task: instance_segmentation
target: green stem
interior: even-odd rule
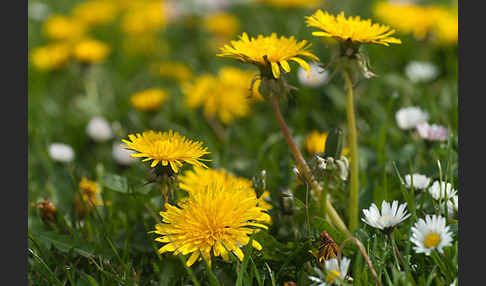
[[[353,88],[348,71],[344,69],[344,73],[346,85],[346,109],[349,137],[349,143],[351,155],[350,170],[350,188],[349,211],[349,224],[348,224],[350,231],[354,231],[358,227],[359,189],[358,147],[357,142],[357,134],[353,92]]]
[[[277,122],[285,138],[290,150],[294,157],[297,163],[297,167],[299,171],[309,183],[312,189],[318,198],[322,192],[322,188],[317,182],[312,174],[310,169],[303,157],[293,138],[290,133],[290,131],[281,114],[277,99],[277,97],[271,94],[270,99],[271,105],[277,120]],[[327,214],[331,219],[332,223],[347,237],[351,236],[351,234],[344,223],[339,215],[332,205],[328,197],[326,201],[326,206]]]

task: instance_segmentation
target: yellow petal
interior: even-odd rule
[[[275,78],[278,79],[280,76],[280,69],[278,64],[273,62],[271,62],[272,72]]]
[[[288,73],[289,71],[290,73],[290,68],[289,64],[286,60],[282,60],[281,62],[280,60],[280,64],[284,71]]]

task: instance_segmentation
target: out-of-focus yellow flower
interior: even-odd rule
[[[132,35],[139,35],[156,32],[158,30],[164,28],[167,23],[167,19],[165,13],[165,7],[162,1],[134,1],[127,10],[122,19],[122,30],[126,33]]]
[[[244,71],[231,67],[223,67],[219,72],[217,76],[213,76],[208,74],[196,78],[194,82],[183,85],[182,90],[185,96],[185,102],[191,108],[197,108],[203,105],[205,117],[213,117],[217,116],[224,124],[229,124],[234,120],[248,115],[250,111],[251,95],[249,88],[252,80],[256,74],[250,72]],[[254,99],[262,98],[258,91],[258,85],[256,84],[254,90]]]
[[[45,35],[49,38],[55,40],[59,40],[74,41],[79,39],[83,36],[85,32],[85,28],[83,24],[75,19],[60,15],[53,15],[47,19],[42,28]]]
[[[314,130],[307,136],[304,143],[305,143],[305,147],[307,151],[310,155],[313,155],[320,152],[324,152],[325,148],[325,144],[328,134],[329,133],[321,133],[315,130]]]
[[[134,94],[130,98],[131,105],[135,108],[139,110],[148,112],[157,110],[163,102],[167,100],[168,96],[165,90],[156,88],[148,89]]]
[[[226,13],[216,13],[210,15],[204,19],[204,25],[207,30],[216,35],[225,38],[231,38],[235,36],[239,29],[240,25],[238,18],[230,14]]]
[[[443,17],[438,17],[435,25],[437,41],[438,44],[453,45],[457,45],[458,39],[458,17],[457,10],[453,11],[448,11],[441,16]]]
[[[317,28],[322,31],[313,32],[312,35],[320,37],[329,37],[334,38],[342,42],[350,42],[358,44],[368,43],[381,44],[387,46],[392,43],[395,44],[401,44],[400,40],[390,36],[396,32],[388,26],[372,23],[371,20],[361,20],[359,16],[351,17],[346,18],[343,12],[336,16],[330,14],[319,9],[313,15],[306,17],[306,22],[308,26]]]
[[[87,63],[96,63],[100,62],[106,58],[109,54],[111,50],[109,46],[102,42],[96,40],[90,39],[86,39],[78,42],[74,45],[73,51],[73,55],[76,60],[80,62]]]
[[[70,57],[70,48],[68,44],[60,43],[55,43],[35,48],[32,50],[30,56],[32,65],[38,69],[44,71],[54,70],[63,67],[68,61]]]
[[[228,262],[230,253],[234,253],[241,262],[244,258],[244,254],[240,247],[247,245],[250,241],[250,235],[268,227],[266,224],[270,222],[270,217],[262,207],[258,206],[258,198],[254,195],[250,195],[246,192],[241,192],[223,184],[211,184],[206,188],[192,194],[186,199],[179,202],[177,207],[166,203],[166,211],[159,213],[162,217],[162,223],[156,225],[154,233],[162,235],[154,240],[166,244],[159,249],[158,253],[171,252],[175,255],[180,254],[184,255],[191,254],[185,265],[190,266],[203,257],[211,266],[211,254],[219,256]],[[252,246],[259,251],[263,248],[256,240],[252,240]]]
[[[457,9],[453,9],[442,6],[434,5],[423,5],[383,2],[378,3],[374,8],[374,14],[384,21],[395,27],[402,33],[406,34],[411,33],[418,40],[423,40],[430,36],[439,43],[457,43],[458,27],[458,22]]]
[[[44,199],[36,204],[36,206],[39,210],[40,215],[41,219],[45,222],[55,222],[56,220],[56,208],[52,202],[47,199]]]
[[[156,132],[151,130],[142,133],[132,134],[128,134],[129,140],[122,139],[123,144],[121,146],[126,149],[132,150],[138,153],[129,155],[132,157],[141,158],[146,157],[143,162],[152,160],[151,167],[155,167],[160,163],[163,167],[170,166],[170,168],[174,173],[178,173],[179,169],[183,164],[185,162],[195,166],[207,167],[202,161],[210,161],[201,157],[211,152],[207,152],[207,147],[203,147],[203,143],[199,141],[194,141],[190,140],[176,132],[169,130],[169,132]]]
[[[77,194],[75,200],[75,208],[79,215],[83,215],[87,212],[90,212],[94,206],[99,206],[104,205],[102,201],[99,197],[100,190],[99,186],[97,182],[88,180],[86,177],[83,177],[79,184],[79,191],[81,195],[81,199]]]
[[[234,58],[242,62],[254,64],[262,70],[266,75],[270,73],[277,80],[280,76],[281,68],[286,72],[290,72],[289,60],[295,61],[307,71],[310,71],[310,65],[298,56],[303,56],[315,61],[319,61],[319,59],[307,49],[312,45],[306,41],[297,42],[293,36],[287,38],[282,36],[278,38],[276,33],[272,33],[271,36],[266,36],[260,35],[256,38],[249,38],[247,33],[243,33],[239,40],[230,42],[231,45],[225,45],[220,49],[221,53],[216,56]]]
[[[317,153],[321,153],[325,152],[325,146],[328,133],[324,132],[325,133],[321,133],[316,130],[314,130],[307,136],[304,143],[305,145],[306,150],[309,155],[313,155]],[[345,147],[343,147],[342,152],[342,156],[347,156],[350,152],[349,148]],[[350,160],[350,158],[347,159]]]
[[[255,0],[258,2],[263,2],[267,4],[268,5],[281,8],[316,8],[325,2],[322,0]]]
[[[95,0],[90,0],[92,1],[81,2],[74,8],[72,13],[73,17],[79,21],[87,26],[99,25],[112,23],[116,18],[118,14],[119,9],[115,2],[111,1]]]
[[[192,72],[190,68],[185,64],[181,62],[168,61],[166,62],[162,62],[154,65],[153,68],[154,73],[165,78],[166,78],[180,82],[184,82],[190,80],[192,77]]]

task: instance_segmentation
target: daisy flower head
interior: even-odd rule
[[[112,155],[114,159],[118,164],[126,166],[130,165],[136,161],[136,158],[131,157],[130,155],[137,153],[136,152],[126,149],[121,146],[121,142],[116,142],[114,143],[113,144],[112,151]]]
[[[408,78],[414,83],[431,81],[437,77],[439,73],[437,66],[430,62],[426,62],[412,61],[405,67],[405,73]]]
[[[110,124],[104,117],[98,116],[94,116],[88,123],[86,128],[86,132],[88,136],[92,139],[97,142],[103,142],[108,140],[112,138],[113,136],[113,132]]]
[[[206,188],[193,193],[185,199],[179,202],[178,206],[166,205],[166,211],[159,213],[162,217],[162,223],[156,225],[154,233],[162,235],[154,240],[166,244],[159,249],[159,253],[171,252],[175,255],[180,254],[184,255],[191,254],[185,265],[190,266],[203,257],[211,266],[211,254],[219,256],[228,261],[231,252],[242,262],[244,254],[240,247],[247,245],[250,240],[250,235],[263,229],[267,229],[266,223],[270,222],[270,217],[263,208],[258,206],[258,198],[254,195],[250,195],[246,192],[234,191],[230,187],[219,184],[210,184]],[[252,240],[252,246],[259,251],[263,248],[256,240]]]
[[[442,200],[446,198],[449,199],[456,195],[457,191],[453,189],[452,184],[444,182],[434,181],[434,183],[429,187],[428,191],[431,196],[436,200]]]
[[[321,31],[312,32],[313,36],[322,37],[326,37],[333,38],[341,42],[348,43],[359,46],[361,44],[369,44],[367,43],[379,44],[387,46],[390,44],[401,44],[401,40],[390,36],[396,31],[388,26],[374,23],[369,20],[363,20],[358,16],[346,18],[343,12],[336,16],[330,14],[319,9],[312,15],[306,17],[307,26],[317,28]]]
[[[142,133],[132,134],[128,135],[129,140],[122,139],[123,144],[121,146],[127,149],[138,152],[130,156],[140,158],[146,157],[143,162],[152,160],[151,167],[155,167],[160,163],[163,167],[171,165],[169,170],[177,174],[179,169],[185,162],[195,166],[207,167],[202,161],[210,161],[201,157],[211,152],[207,152],[207,147],[204,147],[202,142],[190,140],[176,132],[169,130],[169,132],[156,132],[151,130]]]
[[[48,148],[48,152],[50,157],[54,160],[58,162],[67,163],[71,162],[74,160],[75,154],[73,148],[69,145],[63,143],[59,143],[55,142],[57,143],[52,143]]]
[[[406,212],[407,203],[405,203],[398,205],[398,201],[394,200],[391,204],[382,200],[381,213],[375,204],[373,202],[369,209],[363,209],[364,217],[362,221],[371,226],[378,229],[386,231],[391,229],[406,219],[411,215]]]
[[[273,33],[269,36],[258,35],[256,38],[247,36],[247,33],[243,33],[237,41],[231,41],[229,45],[224,45],[217,56],[223,57],[234,58],[242,62],[256,65],[260,69],[262,77],[272,78],[276,79],[280,78],[281,70],[286,73],[290,72],[290,68],[289,61],[295,61],[307,71],[311,70],[309,64],[300,57],[305,57],[314,61],[320,61],[315,55],[308,50],[311,44],[304,40],[299,42],[292,36],[289,38],[282,36],[278,37],[276,33]]]
[[[432,141],[446,141],[448,137],[449,131],[448,133],[448,129],[440,125],[433,124],[431,125],[425,122],[426,123],[417,124],[416,129],[420,137],[427,140]]]
[[[318,275],[318,277],[314,276],[307,277],[313,282],[311,285],[321,286],[332,285],[340,285],[339,281],[345,281],[348,271],[351,260],[346,257],[342,257],[340,264],[337,258],[333,258],[325,261],[324,266],[326,273],[323,273],[318,267],[313,268]]]
[[[450,246],[452,243],[452,234],[450,231],[448,226],[446,226],[446,221],[444,217],[433,215],[426,215],[425,220],[421,218],[418,222],[416,222],[412,228],[412,236],[410,240],[415,244],[414,248],[415,252],[420,253],[424,253],[428,256],[436,248],[441,254],[443,251],[443,247]]]
[[[165,90],[156,88],[152,88],[145,90],[141,91],[134,94],[130,97],[130,102],[133,107],[138,110],[146,112],[156,111],[160,106],[164,102],[169,98]]]
[[[413,184],[414,189],[425,190],[429,185],[431,181],[432,180],[428,177],[424,175],[420,174],[406,174],[404,178],[405,182],[404,183],[407,188],[411,188]]]
[[[298,78],[301,84],[311,87],[316,87],[322,85],[328,80],[329,76],[329,72],[318,65],[311,62],[310,67],[311,67],[311,71],[309,72],[305,71],[302,67],[299,67],[298,72]]]
[[[395,117],[398,126],[402,129],[406,130],[414,128],[419,124],[426,123],[429,117],[428,113],[422,110],[419,107],[412,106],[408,107],[402,108],[396,112]]]

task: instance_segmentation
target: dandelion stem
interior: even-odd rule
[[[205,117],[207,122],[215,134],[218,139],[222,142],[225,142],[226,137],[226,133],[224,127],[213,117]]]
[[[357,134],[353,92],[353,88],[348,71],[344,69],[344,73],[346,85],[346,111],[349,136],[349,141],[351,155],[350,170],[350,186],[349,209],[349,223],[348,225],[351,232],[358,227],[359,189],[358,146],[357,143]]]
[[[314,178],[310,170],[294,140],[290,133],[290,131],[282,116],[276,96],[271,95],[270,100],[272,108],[276,117],[277,122],[295,159],[297,163],[297,167],[299,171],[310,184],[312,190],[316,193],[317,197],[321,194],[322,188]],[[334,225],[346,236],[351,236],[351,234],[344,223],[339,215],[332,205],[328,198],[326,201],[326,207],[327,213],[331,219]]]

